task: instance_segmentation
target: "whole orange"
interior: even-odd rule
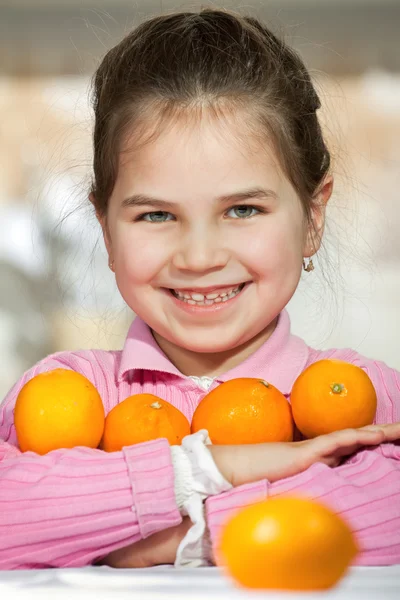
[[[127,446],[160,438],[166,438],[171,445],[180,444],[183,438],[190,433],[190,425],[185,416],[176,408],[168,402],[152,394],[143,393],[130,396],[117,405],[108,413],[105,422],[104,432],[100,447],[104,450],[109,452],[118,451]]]
[[[332,587],[344,574],[347,568],[358,552],[357,544],[349,527],[341,518],[325,506],[313,500],[294,496],[283,496],[272,498],[249,506],[234,514],[223,526],[216,550],[216,558],[217,564],[224,567],[237,583],[250,588],[285,590],[323,590]]]
[[[303,371],[294,383],[291,394],[291,402],[293,417],[297,427],[305,437],[311,438],[338,430],[349,428],[359,428],[373,423],[377,406],[377,398],[375,389],[371,380],[365,371],[359,367],[341,360],[333,359],[323,359],[312,364]]]
[[[35,376],[22,387],[16,400],[14,415],[14,420],[19,448],[23,451],[32,451],[42,455],[56,449],[80,446],[97,447],[103,433],[105,417],[103,404],[100,395],[95,387],[86,377],[79,373],[71,370],[59,368],[52,371],[42,373]]]
[[[200,402],[193,415],[191,429],[193,433],[201,429],[207,429],[211,440],[215,444],[250,444],[280,441],[292,441],[294,426],[289,402],[281,392],[271,384],[261,379],[253,378],[236,378],[223,383],[206,395]]]

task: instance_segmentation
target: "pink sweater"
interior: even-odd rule
[[[141,392],[153,393],[168,401],[182,411],[190,421],[196,407],[206,392],[191,379],[181,374],[160,350],[145,323],[137,317],[131,327],[122,351],[88,351],[56,353],[44,359],[26,373],[11,390],[0,407],[0,569],[21,569],[55,567],[75,567],[88,565],[112,551],[180,523],[181,517],[174,497],[174,477],[169,446],[165,438],[125,448],[120,452],[109,453],[83,447],[53,451],[42,457],[32,452],[19,453],[13,422],[13,411],[16,397],[23,384],[38,373],[62,367],[83,373],[99,390],[107,413],[117,404],[130,395]],[[238,487],[206,500],[206,511],[211,538],[214,543],[222,522],[234,510],[259,499],[287,493],[301,493],[324,502],[345,518],[354,530],[363,551],[356,560],[359,565],[385,565],[400,563],[400,445],[383,444],[378,447],[361,450],[334,469],[318,462],[301,474],[272,483],[266,480]],[[243,376],[264,378],[276,386],[289,398],[295,378],[310,364],[322,358],[339,358],[357,365],[367,371],[375,386],[378,397],[377,423],[400,422],[400,373],[377,361],[370,360],[349,349],[313,350],[291,333],[288,313],[284,310],[280,316],[276,330],[267,342],[245,362],[214,380],[211,389],[226,380]]]

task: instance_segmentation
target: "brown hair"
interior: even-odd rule
[[[146,123],[152,123],[154,135],[158,135],[164,125],[183,113],[193,114],[206,108],[221,117],[225,110],[245,109],[252,118],[246,122],[254,135],[271,140],[283,170],[295,189],[302,203],[306,217],[310,219],[312,199],[330,166],[330,154],[325,144],[316,112],[321,104],[301,57],[255,18],[242,16],[227,10],[204,9],[199,12],[184,12],[154,17],[141,24],[106,54],[94,76],[93,83],[93,104],[95,115],[94,140],[94,178],[92,188],[96,211],[105,216],[117,176],[119,157],[125,135],[130,134],[135,146],[142,139]]]

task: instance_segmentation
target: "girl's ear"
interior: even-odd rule
[[[303,255],[305,257],[309,257],[315,254],[319,249],[321,244],[325,223],[326,206],[332,194],[334,181],[332,175],[327,175],[322,182],[312,200],[311,211],[311,221],[308,225],[307,233]]]
[[[89,195],[89,200],[92,204],[95,210],[96,217],[102,229],[103,237],[108,255],[111,257],[111,251],[112,249],[111,244],[111,240],[108,229],[107,224],[106,215],[100,214],[96,208],[96,203],[94,194],[91,192]]]

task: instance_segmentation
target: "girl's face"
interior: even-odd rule
[[[237,140],[248,134],[243,130],[217,127],[209,120],[189,127],[175,126],[162,133],[158,139],[136,152],[122,152],[117,181],[109,205],[105,238],[110,257],[114,260],[117,285],[125,301],[152,329],[158,341],[197,353],[225,352],[247,343],[257,336],[261,344],[268,336],[268,327],[292,297],[300,278],[303,258],[318,249],[308,230],[301,204],[293,188],[281,171],[271,149],[247,143],[240,146]],[[321,212],[317,226],[323,225],[323,216]]]

